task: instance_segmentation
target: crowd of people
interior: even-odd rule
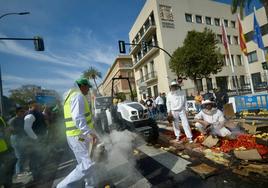
[[[40,176],[41,168],[43,168],[48,156],[48,154],[52,147],[49,143],[51,139],[56,140],[55,131],[55,124],[58,114],[58,107],[53,108],[43,107],[35,101],[29,101],[28,107],[18,106],[16,107],[15,114],[12,118],[6,121],[1,116],[0,133],[0,158],[1,162],[0,167],[0,185],[4,185],[6,187],[11,187],[12,181],[18,182],[21,177],[30,176],[34,179],[38,179]]]
[[[195,124],[196,129],[202,133],[200,134],[211,134],[215,136],[219,136],[223,137],[232,135],[231,131],[224,126],[225,118],[223,113],[224,105],[228,103],[229,99],[226,91],[222,90],[220,87],[211,91],[203,92],[197,91],[195,96],[186,97],[186,93],[181,89],[180,85],[182,81],[175,80],[170,83],[170,92],[166,95],[165,93],[161,93],[155,98],[148,95],[146,99],[139,101],[148,108],[150,117],[156,120],[166,120],[173,121],[173,125],[174,133],[176,137],[175,141],[180,143],[181,132],[179,126],[180,121],[187,139],[191,143],[193,142],[192,138],[192,134],[186,113],[186,104],[187,100],[195,100],[195,108],[196,114],[194,118]]]

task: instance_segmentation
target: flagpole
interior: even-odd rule
[[[264,49],[265,51],[263,44],[262,45],[263,47],[262,48],[258,45],[260,45],[258,42],[257,46],[261,49],[263,62],[266,62],[265,54]],[[266,83],[268,86],[268,70],[265,70],[266,78]],[[256,16],[256,8],[254,5],[254,19]],[[262,37],[261,39],[262,42]],[[259,36],[261,37],[263,36]],[[255,31],[255,28],[254,29]]]
[[[235,74],[233,60],[231,57],[230,49],[229,45],[229,41],[227,35],[227,34],[223,20],[221,18],[221,22],[223,26],[224,31],[226,36],[227,42],[227,48],[229,59],[231,66],[232,72],[232,76],[234,80],[236,89],[236,94],[239,95],[238,89],[238,85],[237,80],[235,76]]]
[[[244,61],[244,62],[246,65],[247,71],[249,75],[249,79],[250,83],[251,93],[254,94],[255,93],[252,79],[250,72],[248,58],[244,55],[246,54],[242,53]]]
[[[246,41],[241,41],[242,40],[241,37],[241,36],[239,37],[240,41],[239,42],[240,42],[240,46],[242,53],[243,58],[247,71],[249,75],[249,79],[250,83],[251,93],[253,94],[255,93],[252,79],[250,71],[248,59],[244,51],[244,49],[242,49],[241,44],[242,43],[244,43],[246,48],[246,43],[244,42]],[[238,22],[239,22],[239,26],[241,26],[241,32],[239,27],[239,35],[242,35],[243,35],[243,39],[244,38],[244,34],[243,32],[242,25],[241,21],[240,16],[241,15],[237,14]],[[247,47],[246,49],[246,54],[247,52]]]

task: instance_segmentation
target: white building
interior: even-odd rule
[[[246,71],[238,42],[238,26],[236,16],[231,14],[230,9],[230,5],[224,4],[209,0],[147,0],[131,29],[129,33],[129,42],[137,44],[144,40],[151,45],[157,45],[172,54],[177,47],[182,45],[188,31],[194,30],[199,31],[203,31],[206,27],[214,31],[221,42],[221,24],[220,19],[224,20],[230,45],[230,49],[234,63],[235,74],[240,84],[245,84],[245,75]],[[130,54],[132,55],[134,72],[137,86],[138,95],[139,99],[143,95],[147,95],[157,96],[158,92],[169,92],[169,82],[175,78],[174,73],[170,71],[169,64],[170,57],[162,51],[156,48],[148,48],[144,50],[138,45],[131,48]],[[198,88],[203,91],[217,87],[229,89],[234,89],[235,84],[232,75],[231,67],[229,61],[226,61],[225,65],[220,73],[216,75],[211,75],[211,79],[207,79],[198,80]],[[194,85],[193,81],[188,79],[184,83],[183,87],[189,95],[194,92]],[[223,45],[219,44],[222,53],[225,53]]]
[[[264,62],[263,54],[263,50],[259,49],[257,45],[253,40],[253,13],[247,16],[246,16],[242,22],[244,32],[247,43],[248,59],[249,65],[249,69],[247,71],[247,75],[251,75],[254,87],[259,88],[257,87],[264,84],[261,83],[265,82],[264,85],[266,85],[268,75],[262,67],[262,62]],[[263,8],[256,10],[256,17],[260,26],[263,36],[262,38],[263,40],[265,48],[266,46],[265,55],[267,59],[268,39],[268,25],[266,13],[264,8]]]

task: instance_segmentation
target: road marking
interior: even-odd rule
[[[176,174],[177,174],[185,170],[186,170],[187,165],[191,163],[190,162],[184,159],[166,151],[145,145],[141,145],[143,146],[139,146],[137,149],[144,153],[158,162],[169,169]]]

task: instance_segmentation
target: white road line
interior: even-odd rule
[[[185,170],[186,170],[187,165],[191,163],[190,162],[173,154],[166,151],[145,145],[141,145],[143,146],[139,146],[137,149],[141,151],[147,155],[151,157],[158,162],[169,169],[176,174],[177,174]]]

